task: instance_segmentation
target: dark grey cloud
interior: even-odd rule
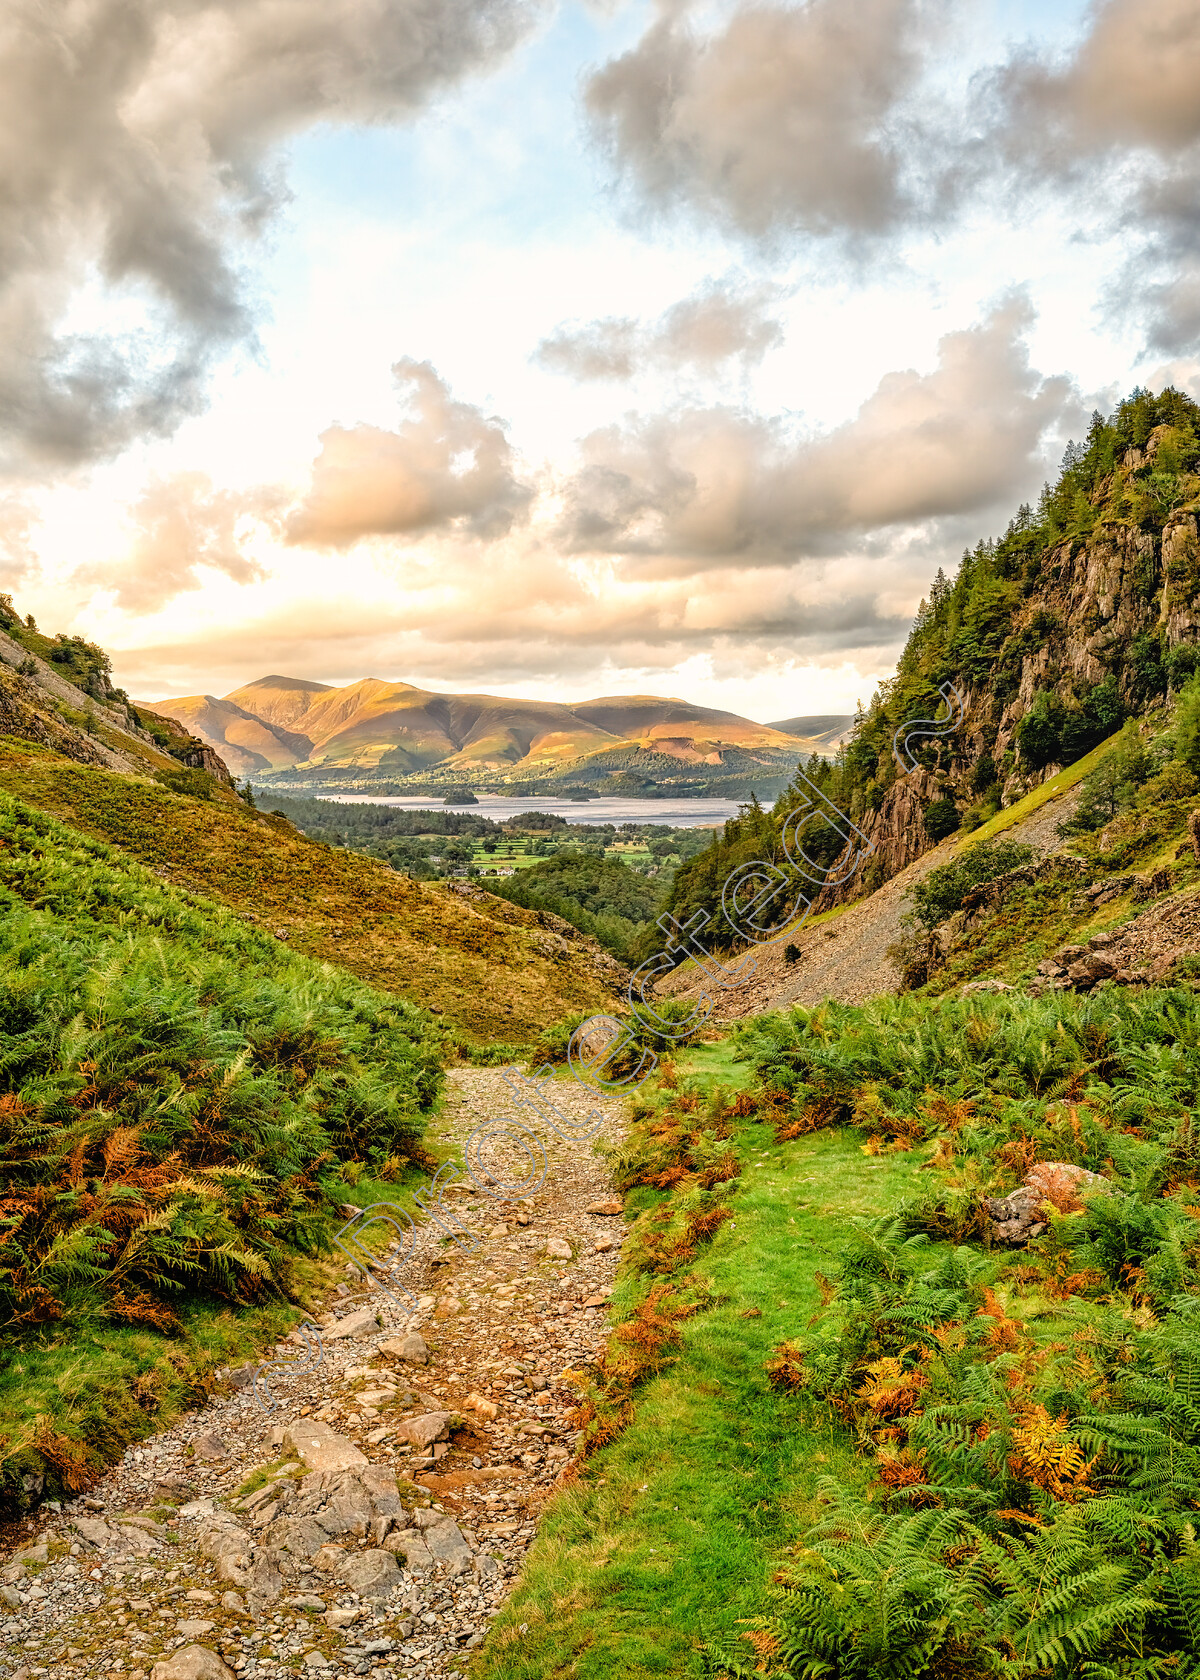
[[[497,62],[532,23],[538,0],[160,0],[12,0],[0,17],[0,442],[10,470],[61,467],[113,454],[141,435],[165,434],[202,406],[212,360],[253,335],[253,293],[239,266],[247,245],[286,195],[276,148],[290,136],[317,123],[386,123],[404,119],[451,82]],[[136,300],[148,324],[122,337],[66,324],[85,288]]]
[[[667,2],[635,48],[598,69],[585,88],[586,111],[620,174],[647,204],[682,206],[754,238],[796,232],[859,238],[890,233],[930,210],[932,202],[947,191],[950,177],[936,159],[937,183],[920,179],[917,113],[908,104],[920,81],[944,11],[934,0],[811,0],[802,5],[744,4],[708,33],[691,22],[687,4]]]
[[[628,317],[609,317],[580,325],[560,327],[539,344],[533,358],[546,369],[580,380],[624,381],[644,371],[713,373],[729,362],[748,368],[785,340],[782,324],[770,312],[783,296],[782,288],[766,282],[753,284],[727,277],[712,282],[669,308],[655,322],[643,323]]]
[[[408,414],[394,431],[364,424],[352,428],[332,427],[324,433],[305,500],[286,522],[289,541],[316,546],[344,547],[368,535],[414,534],[451,526],[471,536],[493,539],[503,535],[525,510],[534,492],[515,478],[513,454],[502,422],[453,397],[430,363],[403,359],[392,367]]]

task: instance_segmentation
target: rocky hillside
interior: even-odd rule
[[[103,649],[80,638],[47,637],[18,614],[9,595],[0,595],[0,732],[44,745],[77,762],[102,765],[120,774],[164,776],[183,768],[203,771],[228,790],[234,785],[227,767],[208,742],[192,734],[175,719],[132,704],[110,681],[111,663]]]
[[[1200,665],[1200,540],[1200,406],[1170,387],[1156,397],[1136,391],[1108,418],[1095,414],[1085,442],[1068,446],[1057,483],[1045,488],[1037,509],[1021,506],[1003,535],[966,552],[952,582],[940,571],[922,603],[895,676],[882,684],[836,761],[810,760],[806,772],[875,844],[872,856],[845,886],[821,894],[821,910],[871,893],[952,833],[973,831],[1112,736],[1127,719],[1152,720]],[[781,857],[780,822],[806,798],[799,785],[780,798],[772,815],[753,811],[728,827],[712,852],[679,870],[670,907],[675,913],[703,908],[720,922],[720,886],[737,863],[758,855]],[[948,716],[940,689],[950,683],[965,701],[963,725],[947,735],[912,739],[917,767],[903,770],[893,756],[893,739],[902,724]],[[810,856],[832,865],[842,842],[817,818],[803,836]]]
[[[1155,707],[1196,669],[1200,559],[1197,531],[1200,486],[1200,407],[1170,387],[1156,397],[1137,391],[1108,420],[1096,413],[1086,441],[1068,447],[1056,486],[1047,486],[1036,511],[1023,505],[1001,538],[982,542],[964,558],[953,583],[940,574],[920,611],[894,680],[880,688],[847,753],[845,787],[851,812],[878,846],[873,885],[955,828],[976,824],[1078,758],[1132,717]],[[946,680],[955,684],[967,701],[964,727],[943,742],[930,741],[919,754],[925,775],[901,777],[891,756],[892,735],[904,719],[946,713],[937,691]]]

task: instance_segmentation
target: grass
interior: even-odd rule
[[[601,1396],[647,1304],[647,1286],[680,1223],[707,1203],[725,1209],[710,1243],[675,1268],[670,1286],[704,1305],[677,1327],[677,1345],[653,1348],[615,1438],[601,1412],[581,1421],[600,1446],[549,1505],[520,1583],[472,1668],[473,1680],[641,1680],[731,1672],[715,1653],[736,1653],[735,1674],[952,1675],[977,1680],[1005,1669],[1026,1677],[1173,1673],[1200,1642],[1172,1607],[1199,1591],[1192,1524],[1199,1493],[1196,1413],[1181,1400],[1200,1386],[1194,1311],[1199,1290],[1195,1048],[1200,1012],[1194,991],[1181,988],[1078,997],[880,1000],[763,1017],[728,1039],[666,1059],[614,1168],[630,1222],[615,1301],[617,1324],[592,1393]],[[1109,1175],[1120,1194],[1080,1196],[1055,1168],[1044,1237],[1019,1254],[987,1249],[979,1236],[978,1197],[1018,1183],[1032,1161],[1069,1163]],[[920,1553],[919,1524],[944,1514],[973,1538]],[[803,1642],[784,1652],[782,1634],[816,1628],[831,1666],[808,1669]],[[1046,1583],[1076,1636],[1052,1662],[1056,1607],[1040,1602]],[[738,1158],[706,1193],[703,1170],[719,1148]],[[941,1606],[963,1603],[965,1643]],[[720,1089],[749,1087],[750,1063],[760,1084],[735,1104]],[[982,1586],[962,1575],[977,1557],[986,1567]],[[834,1559],[837,1592],[817,1556]],[[889,1216],[868,1234],[854,1221]]]
[[[443,884],[419,884],[360,854],[307,841],[281,820],[259,815],[235,802],[197,800],[158,785],[68,762],[50,751],[10,738],[0,740],[0,788],[82,831],[118,846],[174,884],[205,896],[281,937],[305,955],[327,961],[446,1018],[472,1036],[524,1042],[567,1013],[610,1008],[613,995],[580,951],[567,963],[557,939],[546,936],[540,914],[497,899],[467,900]]]
[[[750,1121],[730,1140],[746,1164],[733,1213],[695,1266],[717,1303],[683,1325],[678,1361],[640,1390],[631,1427],[585,1465],[580,1481],[551,1501],[519,1583],[471,1672],[479,1680],[647,1680],[651,1675],[702,1676],[709,1672],[701,1647],[764,1612],[772,1567],[810,1521],[816,1477],[823,1470],[866,1483],[848,1442],[819,1413],[797,1427],[796,1404],[769,1387],[762,1367],[775,1345],[796,1331],[821,1304],[816,1272],[832,1258],[848,1219],[883,1212],[915,1184],[916,1157],[895,1155],[864,1163],[855,1132],[826,1132],[777,1146],[770,1126]],[[698,1090],[749,1084],[746,1066],[733,1062],[731,1040],[682,1053],[677,1064]],[[614,1298],[618,1312],[631,1309],[643,1286],[624,1271]],[[652,1209],[666,1198],[644,1187],[630,1193],[629,1208]]]

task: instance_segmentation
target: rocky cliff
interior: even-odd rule
[[[881,686],[826,790],[877,845],[871,860],[849,885],[822,897],[823,908],[878,886],[959,826],[973,827],[1075,761],[1134,717],[1139,719],[1160,708],[1200,665],[1200,407],[1170,388],[1156,397],[1137,391],[1108,421],[1096,414],[1086,443],[1069,447],[1057,485],[1045,489],[1037,511],[1023,506],[1003,537],[967,552],[953,582],[939,573],[928,602],[923,601],[895,678]],[[891,756],[894,732],[906,719],[946,714],[937,687],[947,680],[966,698],[965,723],[950,737],[918,744],[919,769],[903,774]]]

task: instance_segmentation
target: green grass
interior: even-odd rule
[[[586,1465],[580,1484],[556,1497],[543,1520],[520,1581],[472,1672],[489,1680],[618,1680],[708,1674],[700,1647],[764,1611],[771,1568],[811,1520],[816,1477],[826,1471],[865,1484],[848,1441],[819,1414],[797,1426],[796,1404],[769,1388],[762,1366],[776,1343],[797,1332],[821,1303],[814,1272],[831,1263],[849,1219],[883,1212],[916,1184],[914,1155],[863,1160],[858,1133],[828,1132],[777,1146],[767,1125],[748,1122],[733,1140],[746,1165],[734,1215],[694,1265],[719,1303],[685,1324],[679,1361],[639,1391],[633,1424]],[[688,1050],[677,1064],[698,1089],[749,1083],[729,1040]],[[623,1274],[614,1297],[618,1313],[644,1292],[644,1284]],[[630,1193],[630,1207],[652,1206],[662,1198],[644,1188]]]
[[[370,1201],[395,1190],[367,1180],[373,1172],[398,1180],[406,1162],[423,1162],[420,1135],[440,1088],[444,1034],[426,1016],[331,967],[311,962],[218,906],[180,893],[117,851],[7,797],[0,798],[0,1183],[0,1328],[0,1498],[19,1503],[40,1474],[74,1487],[204,1390],[216,1365],[276,1339],[337,1275],[318,1259],[346,1201]]]

